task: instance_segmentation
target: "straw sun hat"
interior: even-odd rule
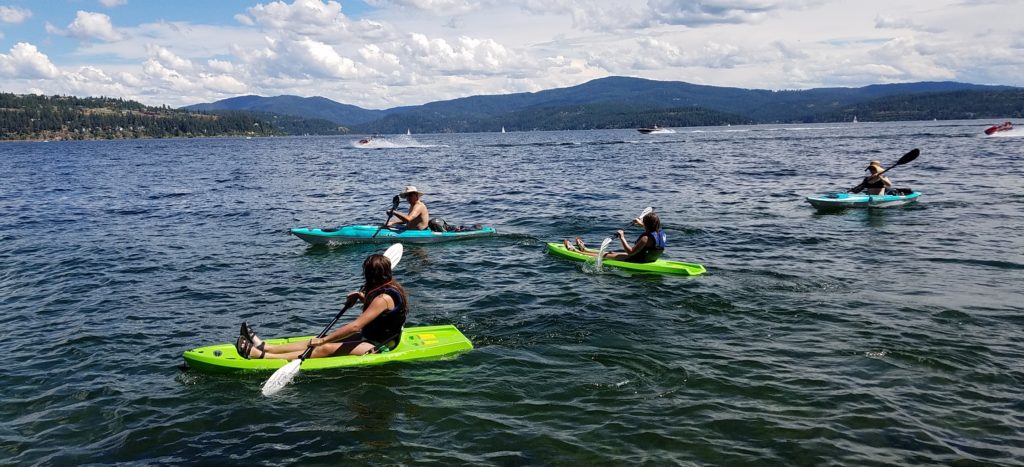
[[[418,190],[415,186],[410,185],[405,187],[404,191],[399,194],[400,198],[405,198],[410,194],[415,193],[421,196],[422,198],[423,193]]]

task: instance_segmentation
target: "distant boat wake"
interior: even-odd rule
[[[447,145],[424,144],[417,141],[409,135],[402,135],[388,138],[382,137],[374,137],[353,141],[351,146],[361,149],[382,149],[405,148],[420,148],[447,147]]]

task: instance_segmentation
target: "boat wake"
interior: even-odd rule
[[[409,135],[401,135],[392,137],[374,137],[352,141],[352,147],[363,149],[383,149],[406,148],[424,148],[447,147],[447,145],[426,144],[419,142]]]

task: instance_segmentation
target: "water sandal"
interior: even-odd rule
[[[251,359],[250,354],[253,349],[259,350],[260,354],[256,359],[262,359],[265,355],[265,342],[262,342],[259,346],[254,346],[253,342],[248,339],[244,336],[239,336],[235,344],[236,350],[240,356],[246,359]]]

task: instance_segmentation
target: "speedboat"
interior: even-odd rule
[[[654,127],[646,128],[639,128],[638,131],[643,134],[652,134],[671,133],[675,133],[675,131],[671,129],[661,127],[657,125],[652,126]]]
[[[1009,120],[999,125],[995,125],[985,130],[985,135],[991,135],[995,133],[1004,131],[1008,131],[1013,129],[1013,125]]]

